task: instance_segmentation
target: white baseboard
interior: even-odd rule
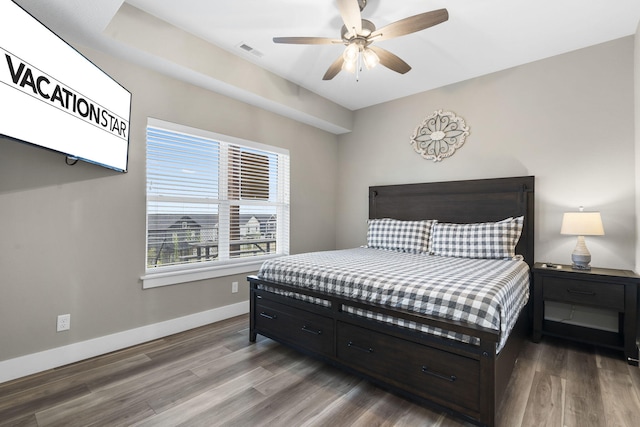
[[[249,301],[238,303],[202,312],[101,337],[15,358],[0,362],[0,383],[12,380],[114,351],[153,340],[240,315],[249,312]]]

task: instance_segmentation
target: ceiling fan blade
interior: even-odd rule
[[[449,16],[447,9],[439,9],[433,11],[427,12],[409,17],[395,22],[385,26],[373,32],[368,38],[377,41],[384,40],[401,36],[422,30],[447,21]]]
[[[394,54],[384,49],[377,46],[370,45],[368,48],[374,51],[378,56],[380,60],[380,64],[392,70],[401,74],[404,74],[411,70],[411,66]]]
[[[338,7],[343,21],[348,31],[354,36],[362,32],[362,19],[359,5],[358,4],[358,0],[338,0]],[[355,34],[352,32],[355,31]]]
[[[274,43],[297,44],[335,44],[337,43],[342,44],[343,42],[342,40],[320,37],[274,37],[273,40]]]
[[[334,77],[341,71],[344,60],[343,56],[341,54],[331,65],[328,69],[323,77],[323,80],[330,80]]]

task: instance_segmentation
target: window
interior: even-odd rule
[[[264,258],[289,254],[289,156],[287,150],[149,118],[147,129],[147,196],[146,273],[142,280],[146,288],[257,270]]]

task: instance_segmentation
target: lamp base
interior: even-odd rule
[[[584,271],[591,270],[590,264],[591,260],[591,255],[586,246],[583,236],[578,236],[578,241],[574,251],[571,256],[572,262],[572,269],[576,270],[580,270]]]
[[[572,269],[574,270],[587,271],[591,270],[591,266],[588,264],[586,265],[573,263],[572,265]]]

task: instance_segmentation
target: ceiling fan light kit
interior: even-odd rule
[[[350,73],[355,73],[357,82],[359,79],[359,73],[362,69],[363,64],[367,69],[371,69],[377,65],[381,60],[373,50],[358,44],[353,43],[348,45],[343,54],[343,62],[341,69]]]
[[[420,31],[448,20],[448,10],[440,9],[416,15],[394,22],[379,29],[370,21],[362,18],[361,12],[367,4],[366,0],[338,0],[338,7],[344,24],[341,29],[341,39],[335,39],[320,37],[277,37],[273,38],[274,43],[295,44],[344,44],[346,47],[343,53],[331,65],[323,76],[323,80],[330,80],[342,70],[355,73],[357,81],[363,64],[368,69],[375,67],[378,63],[400,74],[406,74],[411,68],[407,63],[393,53],[377,46],[372,46],[372,43],[398,37]]]

